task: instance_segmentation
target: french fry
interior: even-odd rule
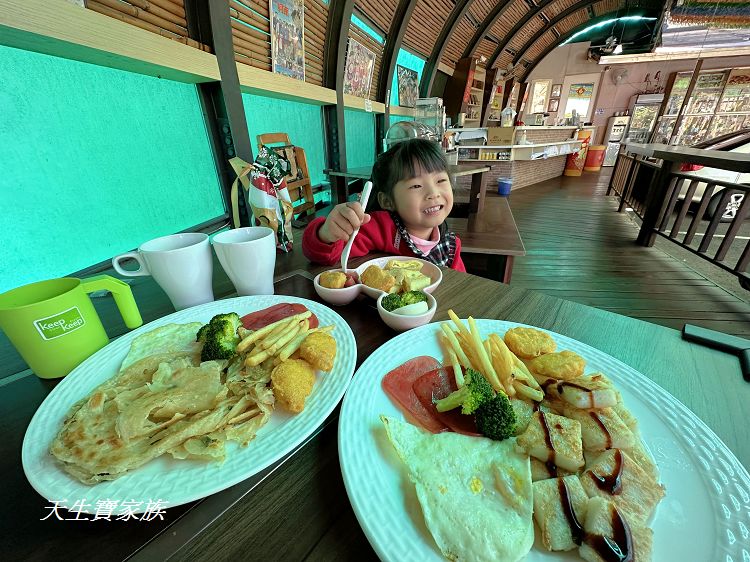
[[[511,385],[513,366],[513,361],[512,354],[502,339],[496,334],[492,334],[489,339],[494,347],[496,353],[494,355],[496,360],[495,363],[496,371],[499,379],[508,389]]]
[[[460,364],[456,355],[453,350],[449,350],[448,355],[449,361],[453,369],[457,387],[462,387],[465,382],[463,372]]]
[[[471,363],[461,346],[457,338],[455,333],[447,322],[445,322],[440,325],[443,332],[450,343],[460,363],[465,367],[470,367]]]
[[[302,320],[310,317],[312,313],[309,310],[280,320],[253,332],[239,343],[237,347],[237,352],[239,353],[243,352],[250,347],[250,345],[259,339],[266,336],[279,327],[279,325],[295,320],[298,322]]]
[[[519,377],[526,381],[528,385],[536,390],[542,390],[541,387],[521,359],[511,352],[513,358],[514,366],[514,371]]]
[[[482,368],[480,370],[496,390],[504,389],[504,387],[493,367],[486,352],[477,327],[473,317],[469,316],[468,321],[469,325],[469,329],[473,339],[473,347]],[[505,389],[506,394],[509,389]]]
[[[256,355],[248,355],[244,364],[248,367],[253,367],[263,362],[268,358],[273,356],[299,333],[301,327],[300,323],[291,330],[285,333],[284,336],[271,346],[260,353]]]
[[[517,392],[519,396],[530,399],[537,402],[541,402],[544,398],[544,393],[540,390],[538,390],[531,388],[522,382],[517,380],[513,382],[513,387]]]
[[[287,325],[282,325],[266,337],[259,341],[258,344],[262,349],[268,349],[278,341],[284,337],[289,331],[294,329],[295,327],[299,326],[299,323],[293,321],[290,323],[285,324]],[[308,320],[302,321],[304,322]]]
[[[459,332],[469,336],[469,331],[466,327],[460,320],[456,314],[454,313],[452,309],[448,309],[448,314],[451,319],[458,328]]]

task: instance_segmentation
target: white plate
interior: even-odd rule
[[[59,383],[40,406],[29,424],[23,441],[22,456],[23,467],[28,480],[37,492],[50,501],[67,500],[67,506],[80,499],[90,505],[83,512],[95,513],[97,500],[133,500],[145,502],[133,512],[145,511],[148,501],[162,500],[170,507],[193,501],[223,490],[255,474],[278,460],[309,436],[335,408],[349,384],[356,362],[356,343],[350,327],[337,313],[321,304],[301,298],[282,296],[252,296],[216,301],[177,312],[147,324],[119,338],[86,360]],[[275,410],[268,423],[259,430],[255,439],[244,449],[234,442],[227,443],[227,458],[223,464],[193,460],[177,460],[168,455],[164,455],[113,481],[102,482],[92,486],[83,484],[63,471],[47,450],[59,431],[64,417],[74,403],[88,395],[94,388],[117,373],[133,339],[143,333],[168,323],[208,322],[215,314],[234,311],[241,315],[284,302],[302,303],[318,317],[321,325],[334,325],[332,333],[337,342],[337,356],[331,373],[317,376],[317,381],[303,411],[295,415]]]
[[[638,372],[603,352],[570,338],[550,332],[560,348],[576,351],[587,360],[586,372],[602,371],[616,383],[625,403],[638,419],[644,441],[656,460],[667,495],[661,503],[651,526],[654,532],[653,561],[750,561],[750,476],[731,452],[701,420],[670,394]],[[415,356],[428,355],[443,361],[436,337],[440,324],[434,323],[401,334],[376,350],[359,368],[343,402],[339,424],[339,455],[346,489],[359,522],[375,551],[385,561],[417,561],[444,560],[425,525],[412,483],[386,436],[379,414],[405,418],[381,389],[381,380],[387,373]],[[530,562],[544,560],[580,560],[576,553],[547,553],[538,541],[525,560]],[[484,337],[493,332],[502,333],[518,324],[495,320],[477,320],[479,328]]]

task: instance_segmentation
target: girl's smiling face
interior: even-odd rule
[[[453,203],[453,193],[451,184],[447,171],[428,172],[418,164],[415,168],[416,176],[398,181],[393,188],[392,197],[393,208],[399,215],[409,233],[420,238],[429,239],[435,227],[443,223],[450,213]]]

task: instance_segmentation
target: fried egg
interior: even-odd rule
[[[191,353],[200,352],[201,345],[196,340],[196,333],[202,326],[201,322],[184,324],[169,324],[144,333],[133,339],[128,353],[121,366],[121,371],[141,359],[152,355],[166,353]]]
[[[431,434],[398,419],[381,416],[390,441],[407,467],[410,480],[414,483],[427,527],[441,551],[448,559],[458,561],[515,561],[523,559],[530,550],[534,541],[532,488],[529,456],[516,452],[515,439],[500,441],[451,433]]]

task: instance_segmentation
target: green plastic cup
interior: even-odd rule
[[[107,275],[102,275],[82,280],[68,277],[32,283],[0,294],[0,327],[32,370],[41,378],[49,379],[64,377],[84,360],[107,344],[109,339],[88,294],[93,291],[104,290],[110,291],[127,327],[132,329],[141,326],[143,322],[130,288],[126,283]]]

